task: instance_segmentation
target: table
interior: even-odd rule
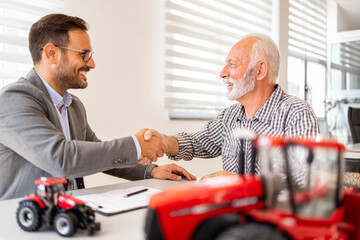
[[[347,150],[353,151],[357,151],[360,152],[360,143],[352,143],[354,144],[349,144],[346,146]]]
[[[141,239],[145,239],[144,229],[145,223],[146,209],[142,209],[116,215],[108,217],[96,214],[96,221],[101,223],[101,230],[96,232],[94,236],[88,236],[87,231],[79,229],[73,236],[71,239],[112,239],[130,239],[134,240]],[[1,216],[0,225],[0,240],[11,239],[25,239],[29,240],[34,239],[38,240],[63,239],[55,230],[41,228],[40,231],[34,232],[25,232],[19,227],[16,221],[16,212],[20,199],[16,199],[0,201],[0,212]],[[83,195],[93,193],[99,193],[116,189],[133,187],[140,185],[163,190],[176,186],[195,183],[184,180],[180,181],[180,182],[167,180],[150,179],[146,180],[143,180],[104,186],[100,187],[78,190],[70,192],[73,196]]]
[[[354,144],[350,144],[346,146],[346,151],[344,154],[344,156],[346,164],[346,171],[356,172],[360,172],[360,143],[356,143]]]

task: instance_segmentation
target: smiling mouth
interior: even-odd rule
[[[233,88],[233,83],[229,82],[226,82],[227,86],[227,89],[230,90]]]
[[[87,80],[87,76],[86,78],[87,72],[85,71],[81,71],[79,72],[81,76],[82,76],[85,81]]]

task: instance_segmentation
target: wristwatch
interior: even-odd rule
[[[149,165],[148,165],[145,171],[145,179],[151,179],[151,174],[152,170],[154,167],[158,167],[159,166],[155,164],[151,164]]]

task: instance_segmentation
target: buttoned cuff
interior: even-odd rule
[[[177,161],[180,160],[192,160],[194,156],[192,149],[191,139],[189,137],[186,133],[180,133],[173,136],[177,139],[179,147],[179,151],[177,155],[173,156],[166,154],[169,159]]]
[[[137,159],[139,160],[141,156],[141,148],[138,140],[134,135],[130,136],[133,138],[136,148],[137,152]]]
[[[154,164],[149,164],[151,165],[147,165],[147,166],[144,173],[144,179],[151,179],[151,174],[152,170],[154,167],[158,167],[158,165]]]

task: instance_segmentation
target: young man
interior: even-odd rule
[[[175,165],[167,165],[159,167],[155,165],[143,165],[138,163],[149,163],[164,155],[166,148],[159,138],[154,137],[151,141],[144,141],[143,136],[146,128],[132,136],[101,142],[96,136],[88,124],[84,106],[77,97],[68,93],[67,89],[86,88],[88,84],[86,74],[95,67],[91,43],[87,30],[87,23],[82,19],[61,14],[49,14],[32,25],[29,35],[29,49],[34,63],[34,67],[25,78],[20,78],[18,82],[6,86],[0,93],[0,172],[2,179],[0,183],[0,200],[26,196],[34,190],[34,180],[43,177],[66,177],[70,179],[68,189],[84,188],[82,176],[104,171],[109,174],[130,179],[143,179],[153,177],[163,179],[181,180],[181,175],[192,181],[195,177],[180,167]],[[144,161],[141,155],[147,158]]]

